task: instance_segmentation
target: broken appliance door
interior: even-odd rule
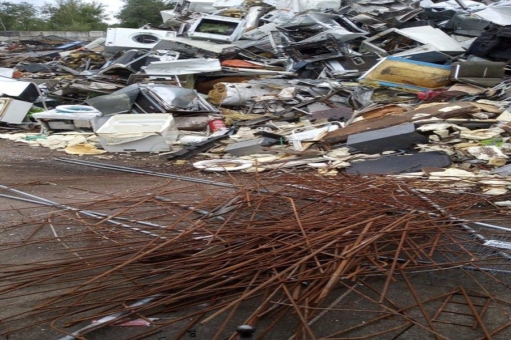
[[[347,57],[356,55],[360,55],[349,48],[345,42],[353,38],[362,36],[364,33],[353,33],[340,26],[337,28],[326,30],[316,35],[292,44],[286,49],[287,54],[296,62],[300,61],[311,62],[342,57]],[[307,56],[309,53],[313,58]],[[337,25],[336,22],[333,26]]]
[[[158,43],[156,45],[153,50],[171,50],[180,54],[183,58],[204,57],[216,57],[219,55],[236,51],[236,46],[232,44],[220,44],[208,41],[187,39],[189,38],[174,37],[172,38],[163,39]]]
[[[114,53],[121,50],[134,49],[152,49],[161,39],[175,36],[175,32],[159,30],[136,29],[122,28],[108,28],[105,45],[105,52]]]
[[[338,41],[331,37],[329,37],[322,41],[310,43],[311,42],[305,42],[292,43],[283,49],[291,59],[296,62],[306,62],[310,63],[328,59],[338,58],[344,56],[343,49],[344,47],[340,45]]]
[[[14,98],[29,102],[35,102],[39,97],[39,92],[37,87],[34,83],[22,81],[19,81],[15,79],[0,77],[0,95],[3,95]]]
[[[103,75],[116,75],[123,78],[128,78],[132,74],[137,72],[141,70],[142,66],[146,65],[149,56],[149,52],[142,50],[133,49],[126,51],[120,51],[107,63],[101,68],[98,74]]]
[[[402,29],[390,29],[369,38],[363,41],[360,46],[359,52],[363,53],[368,52],[373,52],[383,56],[392,55],[412,49],[427,44],[439,51],[451,55],[456,55],[464,53],[465,49],[455,40],[439,29],[434,28],[430,26],[421,26]]]
[[[166,75],[167,76],[185,75],[221,71],[222,69],[219,59],[195,58],[193,59],[187,59],[168,61],[158,61],[150,63],[148,66],[144,67],[144,72],[149,75],[158,76]]]
[[[156,101],[152,97],[148,92],[146,88],[141,88],[139,93],[133,105],[132,110],[133,112],[138,114],[155,113],[167,113],[165,109]]]
[[[233,42],[239,39],[244,32],[246,21],[241,19],[212,15],[204,15],[193,24],[188,31],[188,38],[193,39],[210,40],[229,43]]]
[[[375,65],[379,61],[380,57],[376,54],[372,53],[363,55],[357,54],[359,53],[353,51],[350,55],[340,58],[327,60],[323,61],[323,65],[325,66],[326,70],[330,76],[335,77],[347,77],[358,76],[367,71]]]
[[[126,113],[130,112],[134,103],[140,92],[139,84],[134,84],[123,88],[110,94],[106,95],[99,96],[87,99],[86,103],[102,113],[105,116],[115,114]]]
[[[300,42],[315,42],[326,39],[324,36],[331,35],[338,39],[346,42],[366,35],[369,33],[361,29],[345,17],[338,15],[323,13],[317,13],[313,12],[300,15],[297,16],[281,26],[287,29],[296,29],[302,32],[308,32],[313,34]]]
[[[147,87],[148,92],[167,112],[174,111],[199,111],[199,104],[198,95],[196,91],[192,89],[188,89],[175,86],[165,85],[151,85]]]

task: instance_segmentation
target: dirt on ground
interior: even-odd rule
[[[178,165],[168,161],[163,157],[146,154],[106,154],[99,156],[77,156],[69,155],[62,151],[58,151],[0,139],[0,185],[18,190],[62,204],[77,205],[102,197],[114,196],[156,190],[160,187],[175,188],[174,200],[179,200],[181,187],[190,183],[158,177],[128,173],[69,164],[57,161],[60,157],[113,164],[177,175],[222,182],[232,183],[234,177],[219,173],[205,173],[193,168],[190,161],[182,162]],[[46,214],[48,209],[33,204],[0,197],[0,227],[5,228],[23,220]],[[52,258],[47,248],[35,247],[29,251],[1,252],[0,263],[13,263],[41,259]],[[58,339],[63,335],[56,332],[46,325],[15,333],[9,336],[9,340],[18,339],[22,340],[37,339]],[[126,339],[133,334],[133,329],[115,328],[109,330],[96,332],[87,336],[87,339]],[[16,242],[27,236],[14,231],[4,234],[3,242],[9,241]],[[160,334],[148,339],[173,339],[173,334]],[[206,196],[215,186],[199,186]],[[19,300],[20,311],[29,300],[22,297]],[[2,194],[20,196],[11,192],[0,190]],[[187,337],[195,338],[192,331]],[[143,329],[135,328],[135,332]]]
[[[63,152],[4,140],[0,140],[0,185],[19,190],[60,203],[69,205],[86,203],[99,197],[126,195],[136,192],[154,192],[160,187],[174,189],[172,198],[178,202],[184,186],[199,190],[198,196],[214,193],[219,188],[209,185],[198,185],[194,188],[187,182],[165,178],[81,166],[56,161],[61,157],[107,163],[220,182],[230,183],[247,181],[254,178],[254,174],[237,174],[209,173],[198,171],[191,165],[192,161],[176,163],[168,161],[163,157],[146,154],[108,154],[84,157],[67,155]],[[4,230],[2,242],[17,242],[27,236],[16,231],[10,232],[7,227],[18,221],[47,214],[48,209],[34,204],[0,197],[0,225]],[[437,296],[451,290],[446,284],[462,286],[467,282],[455,277],[443,277],[441,273],[417,273],[413,278],[420,296]],[[0,265],[23,262],[36,259],[51,259],[52,251],[49,246],[35,247],[28,250],[13,250],[0,253]],[[141,332],[147,331],[148,327],[106,327],[86,335],[88,340],[120,340],[132,338]],[[7,339],[12,340],[49,339],[61,339],[63,335],[53,329],[45,322],[37,326],[11,334]],[[341,324],[346,325],[357,324],[362,320],[360,314],[342,315],[333,311],[316,323],[318,328],[327,331]],[[182,336],[181,339],[211,339],[220,325],[220,320],[204,325],[198,325]],[[267,339],[287,339],[296,327],[296,315],[290,315]],[[373,337],[380,339],[435,339],[434,335],[415,327],[406,330],[396,337]],[[407,287],[401,282],[387,295],[393,300],[413,304],[413,297],[407,291]],[[2,314],[8,308],[10,312],[23,309],[34,297],[20,296],[14,305],[5,306],[0,304],[0,333],[5,332],[2,321]],[[177,338],[178,330],[191,321],[184,321],[175,328],[169,327],[150,336],[146,339],[168,340]],[[453,328],[451,339],[475,339],[474,330],[472,326]],[[343,303],[342,308],[361,309],[365,299],[352,293]],[[497,309],[487,311],[489,320],[494,320],[497,326],[505,315]],[[376,288],[381,289],[385,280],[378,277],[369,280]],[[231,331],[245,319],[234,317],[232,322],[227,328]],[[507,339],[511,335],[511,330],[507,329],[494,339]],[[252,310],[254,306],[240,305],[239,314]],[[430,316],[439,306],[440,300],[429,307]],[[417,310],[410,314],[415,318],[421,318],[421,312]],[[454,311],[458,313],[466,313],[460,306]],[[496,290],[496,294],[506,294],[507,290]],[[375,334],[383,330],[375,326]],[[5,190],[0,190],[4,194],[12,194]],[[169,317],[180,317],[177,313]],[[484,276],[481,272],[472,274]],[[339,296],[344,293],[336,290]],[[48,297],[40,295],[41,300]]]

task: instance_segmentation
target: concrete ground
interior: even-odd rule
[[[107,170],[88,168],[57,162],[52,157],[81,158],[56,151],[0,140],[0,184],[25,191],[57,202],[70,204],[84,202],[99,197],[136,191],[151,190],[165,185],[176,188],[175,200],[179,200],[179,189],[183,184],[179,182],[150,176],[122,173]],[[500,276],[504,284],[489,283],[483,287],[472,279],[439,273],[423,273],[410,276],[421,299],[446,293],[462,287],[471,292],[479,292],[484,288],[488,294],[506,299],[510,291],[505,286],[510,276]],[[313,326],[319,334],[331,334],[341,326],[354,325],[377,316],[377,305],[369,304],[359,293],[350,293],[334,311],[329,312]],[[228,182],[232,181],[228,176],[219,174],[207,174],[196,171],[188,164],[180,165],[170,164],[166,160],[146,155],[109,155],[98,157],[83,157],[85,159],[207,179]],[[479,339],[485,335],[479,326],[473,327],[475,320],[467,316],[466,303],[449,303],[449,309],[457,314],[439,316],[438,320],[448,320],[437,324],[438,329],[443,329],[450,339]],[[0,198],[0,225],[5,227],[24,219],[44,213],[45,209],[32,204]],[[377,335],[381,331],[400,322],[393,320],[385,320],[367,328],[375,339],[435,339],[433,335],[416,326],[411,327],[386,335]],[[86,339],[122,340],[131,338],[139,333],[147,331],[148,327],[107,327],[87,334]],[[58,339],[62,335],[44,324],[10,335],[4,339]],[[51,249],[34,248],[29,252],[14,251],[0,252],[0,263],[12,263],[29,258],[44,258]],[[486,325],[500,325],[510,321],[511,307],[502,304],[498,306],[490,305],[484,315]],[[215,320],[205,325],[195,326],[183,335],[183,339],[211,339],[222,320]],[[289,315],[282,324],[267,335],[264,339],[288,339],[296,327],[297,315]],[[414,298],[403,282],[398,282],[389,292],[388,299],[400,304],[413,304]],[[236,316],[227,328],[232,331],[249,315],[257,301],[253,301],[241,306]],[[175,339],[185,321],[173,327],[168,327],[146,338],[161,340]],[[442,298],[425,305],[431,316],[446,300]],[[368,286],[382,288],[385,278],[375,277],[367,280]],[[417,307],[408,311],[409,315],[425,324],[423,314]],[[511,331],[507,328],[493,339],[510,339]],[[15,241],[27,235],[1,233],[10,241]],[[29,298],[20,297],[18,305],[8,307],[22,309]],[[368,333],[352,334],[344,339],[364,338]],[[477,282],[483,282],[484,273],[474,272]],[[333,295],[339,296],[345,293],[346,289],[339,288]],[[201,190],[208,192],[218,189],[205,185]],[[360,286],[360,292],[370,293],[367,287]],[[238,180],[247,180],[247,175],[239,175]],[[161,317],[178,317],[180,312]],[[453,326],[452,323],[465,324],[470,326]],[[272,319],[262,321],[263,326]],[[0,322],[0,331],[5,331]],[[482,297],[481,304],[487,301]]]

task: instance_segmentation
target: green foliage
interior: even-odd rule
[[[41,7],[41,12],[45,17],[48,25],[48,29],[59,31],[79,31],[104,30],[109,26],[105,22],[108,18],[106,14],[104,5],[94,1],[89,3],[82,0],[55,0],[56,4],[54,5],[47,3]]]
[[[120,27],[137,28],[149,23],[155,26],[157,26],[163,22],[160,13],[160,11],[173,8],[174,5],[165,0],[123,0],[124,4],[116,18],[120,20]]]
[[[39,12],[37,7],[27,2],[13,3],[6,1],[2,1],[0,4],[0,29],[2,30],[13,31],[40,30],[43,25],[44,28],[45,22],[38,17]]]
[[[46,3],[40,7],[35,6],[26,2],[16,3],[8,1],[0,1],[0,30],[15,31],[43,30],[66,31],[80,31],[105,30],[109,25],[105,22],[108,18],[105,12],[105,6],[95,1],[90,2],[86,2],[82,0],[54,0],[54,3]]]

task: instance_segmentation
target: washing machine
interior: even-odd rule
[[[152,49],[162,38],[171,38],[176,36],[176,32],[162,30],[140,29],[118,28],[108,28],[105,45],[105,52],[114,53],[120,50],[131,49]]]

